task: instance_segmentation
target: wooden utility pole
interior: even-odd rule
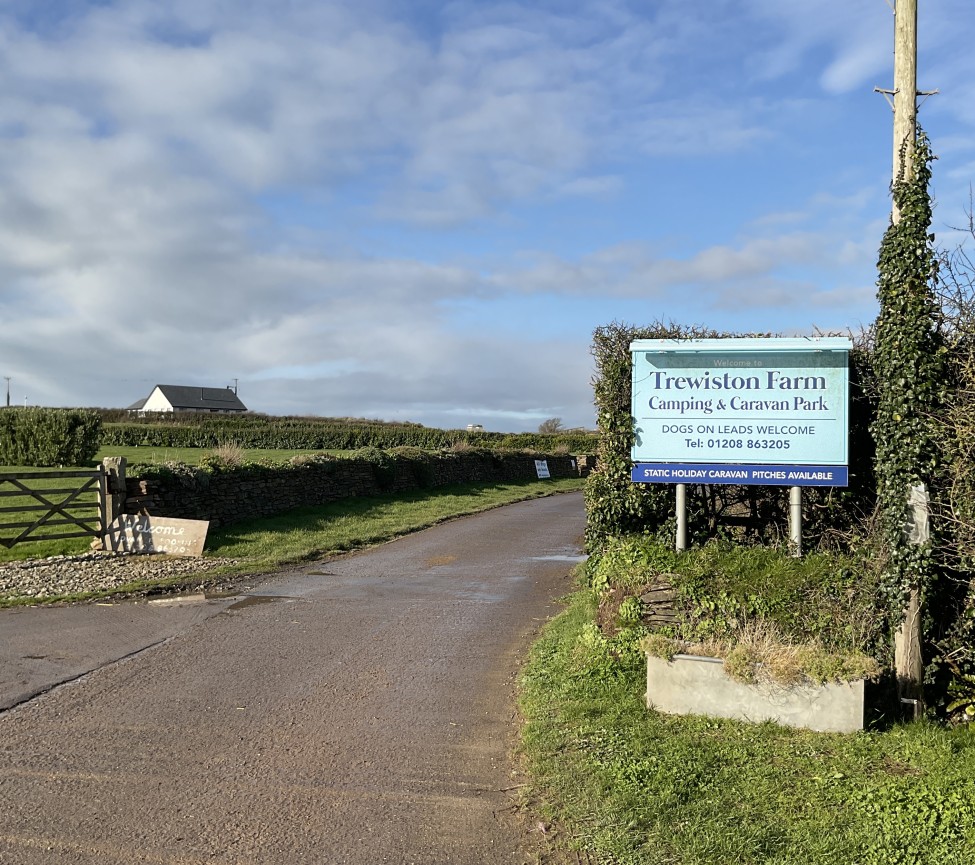
[[[896,0],[895,15],[894,91],[892,95],[894,114],[893,157],[893,182],[911,180],[913,173],[913,162],[917,133],[917,0]],[[899,692],[901,699],[912,704],[917,716],[923,707],[923,664],[921,652],[921,623],[920,594],[917,586],[912,586],[903,619],[895,636],[895,665]],[[897,224],[900,219],[899,209],[895,201],[892,210],[892,223]],[[904,489],[905,501],[910,492]]]
[[[896,0],[895,11],[894,88],[892,96],[894,113],[893,158],[892,178],[895,183],[903,170],[903,180],[910,180],[913,167],[913,157],[916,141],[917,97],[917,0]],[[892,213],[892,220],[896,225],[901,214],[895,202]]]

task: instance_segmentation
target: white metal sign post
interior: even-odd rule
[[[686,483],[790,486],[790,539],[795,555],[801,550],[801,487],[848,485],[848,356],[853,343],[847,338],[814,338],[707,339],[703,340],[638,340],[631,343],[634,435],[632,481],[638,483],[673,483],[677,485],[678,522],[677,549],[686,548]]]

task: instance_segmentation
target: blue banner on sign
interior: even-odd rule
[[[662,483],[800,486],[829,486],[844,487],[848,485],[848,467],[835,465],[721,464],[675,463],[637,463],[633,465],[631,477],[634,483]]]

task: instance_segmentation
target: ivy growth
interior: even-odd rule
[[[904,530],[909,516],[908,493],[911,486],[923,483],[929,490],[940,459],[935,417],[944,399],[945,348],[938,332],[933,282],[936,277],[936,259],[931,230],[932,208],[928,189],[933,158],[927,137],[921,130],[911,160],[912,172],[906,177],[903,168],[891,190],[901,218],[887,229],[881,245],[878,264],[878,295],[880,310],[875,329],[874,364],[880,395],[872,430],[876,446],[876,473],[882,537],[887,554],[887,565],[882,587],[893,618],[900,617],[909,590],[917,587],[923,599],[937,576],[932,554],[933,542],[911,543]],[[902,167],[908,157],[902,149]]]
[[[594,396],[600,433],[597,467],[589,476],[586,489],[587,521],[586,540],[589,551],[597,551],[610,537],[632,533],[668,532],[673,521],[673,489],[664,485],[632,484],[630,453],[635,436],[631,408],[631,370],[630,342],[637,339],[687,339],[714,338],[721,334],[705,328],[681,326],[659,322],[647,327],[635,327],[615,322],[594,330],[592,352],[596,362],[597,374],[594,380]],[[697,506],[696,496],[692,494],[691,511]]]

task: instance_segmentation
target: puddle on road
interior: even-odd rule
[[[549,555],[545,556],[531,557],[531,561],[553,561],[577,563],[586,561],[588,557],[587,555]]]
[[[204,603],[208,600],[208,597],[202,593],[187,595],[179,595],[171,597],[152,599],[148,601],[148,605],[159,606],[173,606],[194,605]]]
[[[450,565],[456,562],[458,558],[456,555],[451,555],[442,555],[429,558],[426,562],[426,567],[431,568]]]
[[[225,611],[232,611],[279,601],[295,601],[294,597],[283,595],[245,595],[238,592],[217,592],[213,593],[200,593],[189,595],[184,595],[148,600],[149,605],[167,607],[175,607],[197,605],[215,601],[233,601],[227,606]]]
[[[226,611],[233,611],[266,604],[279,601],[287,601],[293,603],[296,599],[292,597],[280,595],[249,595],[242,598],[229,606]]]

